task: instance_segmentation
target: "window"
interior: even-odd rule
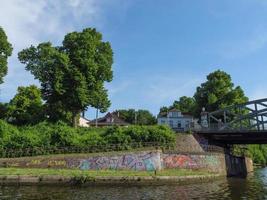
[[[177,123],[177,127],[180,128],[181,128],[181,121],[178,121]]]
[[[173,120],[170,120],[169,123],[170,127],[173,127]]]
[[[165,120],[161,120],[161,124],[165,124]]]

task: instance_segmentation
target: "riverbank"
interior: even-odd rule
[[[127,184],[132,185],[162,185],[167,183],[170,184],[191,183],[207,181],[219,178],[224,176],[213,173],[203,171],[193,170],[177,169],[173,170],[151,171],[137,171],[115,170],[107,170],[93,171],[62,169],[41,169],[29,168],[25,169],[17,168],[0,168],[0,185],[49,185],[53,184],[58,185],[123,185]]]

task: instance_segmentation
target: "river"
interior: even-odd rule
[[[231,199],[235,200],[242,199],[267,199],[267,168],[259,169],[245,179],[239,178],[224,178],[217,180],[203,183],[179,185],[149,186],[122,186],[105,187],[101,186],[89,187],[83,187],[43,186],[2,186],[0,192],[0,199],[23,199],[27,200],[44,199],[48,200],[52,199],[59,200],[91,200],[103,200],[107,199],[116,200],[122,200],[127,199],[127,200],[150,199],[148,200],[157,199],[171,200],[178,199],[183,199],[181,200],[192,199],[210,200],[213,199]]]

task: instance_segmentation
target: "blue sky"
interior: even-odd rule
[[[137,0],[28,0],[2,0],[0,10],[0,24],[5,30],[14,47],[13,55],[9,60],[9,71],[5,79],[5,83],[0,86],[0,101],[8,102],[15,94],[19,85],[39,84],[31,74],[25,71],[23,65],[17,61],[17,52],[26,47],[46,41],[51,41],[56,45],[60,44],[65,34],[72,31],[79,31],[87,27],[95,27],[103,34],[104,40],[111,42],[114,53],[114,80],[106,85],[112,104],[110,111],[121,108],[149,109],[153,114],[157,114],[161,106],[168,105],[183,95],[192,96],[197,86],[204,81],[207,74],[217,69],[223,70],[230,74],[235,84],[241,86],[250,99],[254,99],[267,97],[267,90],[265,86],[267,75],[267,2],[262,0]],[[94,109],[88,109],[87,118],[94,118]]]

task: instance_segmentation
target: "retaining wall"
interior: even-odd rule
[[[120,170],[136,170],[140,171],[145,170],[150,171],[157,170],[161,170],[161,151],[143,151],[141,152],[130,152],[102,155],[104,154],[94,155],[78,155],[80,154],[61,156],[36,156],[36,157],[0,159],[0,167],[12,167],[45,168],[68,168],[72,169],[93,170],[103,170],[107,169]]]
[[[196,154],[188,154],[171,153],[167,154],[162,154],[162,168],[171,169],[175,168],[184,169],[199,169],[222,174],[226,174],[225,158],[225,154],[213,153],[215,154],[210,153]]]
[[[188,169],[203,170],[224,175],[236,175],[245,174],[253,170],[252,162],[251,159],[242,157],[236,157],[219,153],[202,153],[190,154],[174,152],[164,153],[158,149],[153,151],[124,152],[102,155],[104,154],[95,155],[85,154],[81,155],[77,154],[73,155],[38,156],[34,157],[18,158],[4,158],[0,159],[0,167],[10,167],[33,168],[63,168],[89,170],[103,170],[107,169],[120,170],[126,170],[151,171],[165,169]]]

